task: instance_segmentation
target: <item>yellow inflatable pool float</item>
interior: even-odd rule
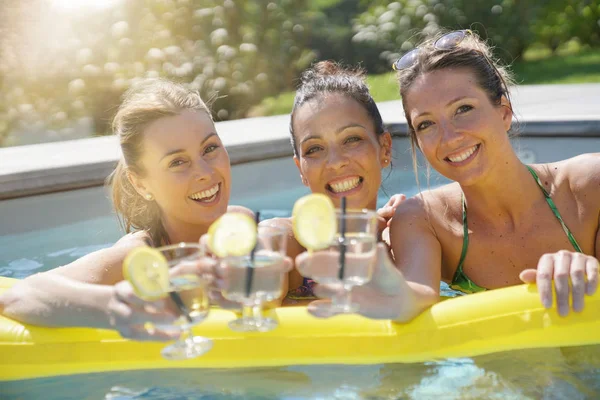
[[[47,328],[25,325],[0,316],[0,381],[108,371],[172,368],[231,368],[277,366],[307,364],[365,364],[422,362],[442,358],[472,356],[502,351],[529,348],[574,346],[600,343],[600,293],[587,297],[585,310],[580,313],[572,313],[566,318],[559,317],[555,309],[547,310],[542,307],[535,286],[521,285],[451,299],[438,303],[408,324],[370,320],[354,315],[339,316],[324,320],[311,317],[304,307],[287,307],[274,310],[281,326],[273,331],[264,333],[236,333],[227,328],[227,322],[237,317],[233,312],[217,309],[212,309],[209,318],[197,327],[195,331],[214,340],[214,347],[210,352],[196,359],[181,361],[168,361],[161,358],[160,351],[165,343],[135,342],[123,339],[115,331],[81,328]],[[0,291],[10,286],[15,280],[0,277]]]

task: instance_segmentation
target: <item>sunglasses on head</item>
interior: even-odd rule
[[[438,50],[451,50],[461,43],[467,35],[472,35],[473,33],[470,29],[461,30],[450,32],[437,39],[434,43],[434,48]],[[405,54],[392,65],[393,70],[398,71],[409,68],[416,63],[421,49],[418,47]]]

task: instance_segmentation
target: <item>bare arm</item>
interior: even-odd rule
[[[372,278],[366,285],[357,286],[352,289],[352,299],[359,307],[358,313],[369,318],[382,319],[391,319],[401,322],[407,322],[439,300],[439,289],[441,273],[441,245],[430,228],[420,200],[414,198],[405,201],[398,207],[391,224],[391,242],[396,264],[391,259],[386,245],[379,242]],[[317,269],[321,278],[328,271],[321,268],[325,265],[335,265],[338,255],[334,252],[318,251],[311,254],[305,252],[296,257],[296,266],[307,276],[316,276]],[[316,294],[321,297],[332,297],[341,290],[338,284],[319,284],[316,288]],[[321,307],[327,300],[320,300],[309,304],[309,312],[318,317],[328,317],[333,316],[326,307]],[[337,269],[330,269],[329,273],[337,274]]]
[[[600,260],[600,165],[600,153],[594,153],[592,154],[584,154],[569,160],[568,167],[568,172],[571,190],[576,193],[577,197],[587,200],[589,199],[589,206],[592,210],[592,220],[596,221],[595,241],[592,256]]]
[[[0,310],[4,316],[29,324],[48,326],[84,326],[100,328],[110,328],[106,308],[112,293],[110,286],[87,284],[75,281],[57,274],[47,274],[34,275],[18,283],[0,296]]]
[[[439,301],[439,288],[441,277],[441,246],[431,226],[421,196],[406,200],[399,205],[392,221],[390,229],[391,246],[393,251],[395,264],[402,274],[409,289],[408,293],[404,293],[402,301],[399,305],[397,320],[401,322],[409,321],[427,308]]]
[[[67,265],[56,268],[45,273],[46,274],[56,274],[71,278],[77,281],[88,283],[111,285],[123,280],[122,267],[123,260],[132,249],[141,246],[149,245],[150,241],[149,237],[145,231],[134,232],[123,237],[112,246],[108,248],[99,250],[84,256],[74,261]]]
[[[599,211],[598,222],[598,228],[596,233],[595,242],[595,252],[594,257],[599,260],[600,260],[600,213]]]
[[[111,293],[109,286],[123,279],[122,270],[122,262],[131,249],[146,244],[145,233],[141,232],[125,236],[110,248],[100,250],[89,254],[65,266],[46,272],[33,275],[20,281],[13,287],[0,295],[0,309],[3,314],[13,319],[28,323],[50,326],[79,326],[106,327],[105,309]]]
[[[577,168],[576,171],[580,174],[584,173],[587,177],[583,190],[585,194],[584,196],[591,199],[596,206],[596,217],[597,225],[595,239],[594,254],[592,254],[596,259],[600,260],[600,181],[600,153],[595,153],[581,156],[583,165]]]

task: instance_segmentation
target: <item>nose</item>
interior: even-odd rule
[[[195,162],[194,167],[193,176],[196,181],[209,181],[211,176],[214,172],[212,166],[201,157]]]
[[[451,121],[443,120],[438,123],[439,128],[441,131],[441,135],[440,135],[442,143],[448,145],[452,145],[463,140],[463,134],[453,125]]]
[[[349,161],[347,156],[341,149],[336,149],[332,147],[329,151],[327,159],[327,164],[329,168],[336,170],[340,169],[347,165]]]

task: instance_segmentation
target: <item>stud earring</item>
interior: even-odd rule
[[[152,201],[154,199],[152,195],[148,193],[148,194],[145,195],[145,199],[148,201]]]

